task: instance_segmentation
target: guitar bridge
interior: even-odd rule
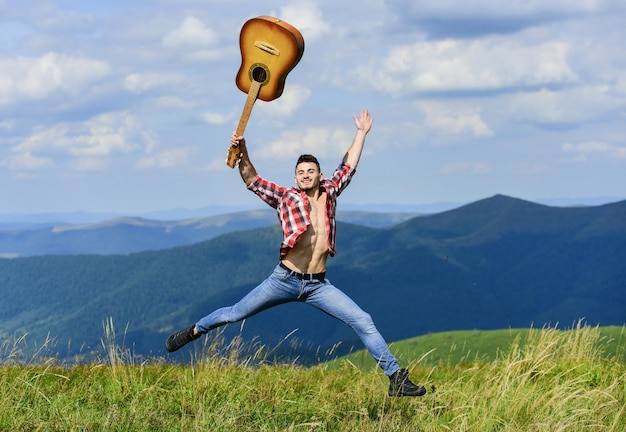
[[[269,43],[259,41],[255,41],[255,46],[260,49],[268,53],[273,55],[278,56],[280,55],[280,51]]]

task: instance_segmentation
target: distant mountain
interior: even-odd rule
[[[626,317],[626,201],[593,207],[556,208],[499,195],[446,212],[413,218],[382,229],[338,223],[338,255],[329,261],[328,278],[371,314],[381,332],[389,342],[438,331],[555,325],[570,326],[580,318],[593,325],[625,325]],[[116,326],[118,337],[138,355],[164,355],[163,342],[169,333],[190,324],[217,307],[233,303],[268,275],[277,263],[277,251],[281,236],[278,225],[228,233],[194,245],[127,255],[98,256],[94,255],[40,256],[0,260],[0,338],[29,334],[27,340],[41,342],[49,334],[59,340],[59,356],[68,357],[101,349],[102,322],[110,317]],[[298,303],[280,306],[225,328],[225,338],[239,335],[245,340],[292,352],[304,359],[325,358],[326,349],[338,345],[335,354],[360,345],[351,329],[314,309]],[[185,359],[185,349],[169,358]],[[294,332],[285,342],[281,339]]]
[[[213,205],[195,209],[180,208],[142,213],[104,213],[79,211],[75,212],[55,213],[34,213],[30,214],[10,213],[0,213],[0,230],[23,229],[33,229],[45,227],[72,225],[83,225],[96,224],[108,220],[128,217],[133,218],[163,221],[176,221],[206,218],[213,216],[221,216],[227,214],[269,209],[262,201],[257,201],[255,205]],[[360,205],[345,203],[341,203],[340,210],[348,212],[411,214],[422,214],[439,212],[458,207],[464,203],[444,202],[416,205],[386,204],[370,204]]]
[[[255,205],[211,205],[199,208],[177,208],[139,213],[90,212],[86,211],[47,213],[0,213],[0,230],[29,229],[58,226],[95,224],[112,219],[129,217],[134,218],[164,221],[175,221],[204,218],[253,210],[268,209],[265,205],[259,202]],[[423,214],[432,214],[450,210],[467,204],[467,202],[440,201],[431,203],[411,204],[382,203],[376,204],[356,204],[341,202],[340,210],[374,213]],[[624,200],[626,197],[605,197],[567,198],[535,199],[534,202],[552,206],[570,207],[589,206],[597,206]]]
[[[26,256],[59,254],[63,255],[76,254],[126,254],[139,251],[167,249],[178,246],[191,244],[210,239],[230,231],[250,229],[273,224],[276,217],[271,211],[259,210],[178,221],[160,221],[140,218],[122,217],[93,224],[55,226],[29,230],[0,230],[0,254],[7,256]]]
[[[32,228],[48,226],[77,225],[93,224],[112,219],[124,217],[134,217],[146,219],[163,220],[180,220],[193,219],[259,209],[261,205],[253,206],[247,205],[212,205],[206,207],[195,209],[190,209],[182,208],[144,213],[89,212],[84,211],[49,213],[0,213],[0,228],[7,228],[13,226],[19,226],[25,228]]]
[[[254,210],[176,221],[166,221],[132,217],[120,217],[93,224],[64,225],[27,228],[20,226],[0,226],[0,257],[11,257],[43,255],[97,254],[101,255],[122,254],[151,250],[159,250],[201,242],[228,232],[252,229],[278,223],[275,211],[269,208],[261,210]],[[383,227],[402,222],[417,215],[417,213],[380,213],[360,211],[338,211],[338,220],[370,227]]]

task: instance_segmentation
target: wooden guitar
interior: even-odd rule
[[[243,135],[253,107],[257,98],[267,102],[276,99],[282,95],[287,74],[299,63],[304,51],[304,40],[300,32],[289,24],[276,18],[268,16],[261,16],[247,21],[242,28],[240,34],[240,46],[242,62],[236,77],[236,85],[243,92],[248,94],[236,131],[237,135]],[[242,155],[238,147],[230,145],[226,161],[229,167],[234,168],[239,162]]]

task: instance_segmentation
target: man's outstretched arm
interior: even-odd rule
[[[357,130],[355,136],[351,145],[344,157],[343,161],[349,164],[354,170],[357,166],[361,156],[365,141],[367,135],[371,129],[374,120],[369,114],[368,110],[362,110],[359,118],[353,116]]]

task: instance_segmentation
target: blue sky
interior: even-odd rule
[[[470,202],[499,193],[533,201],[566,198],[583,200],[595,197],[626,198],[626,29],[626,4],[621,0],[530,0],[521,2],[446,0],[349,1],[137,0],[97,2],[40,0],[0,0],[0,214],[84,211],[135,214],[174,208],[198,208],[214,205],[257,205],[261,201],[245,189],[238,175],[224,164],[229,137],[237,124],[246,96],[235,87],[235,76],[241,62],[238,36],[244,21],[263,14],[281,18],[300,30],[307,44],[301,62],[287,77],[284,94],[273,102],[256,102],[245,134],[253,162],[261,175],[283,184],[293,184],[294,161],[301,152],[317,154],[325,174],[331,175],[354,135],[352,115],[367,107],[375,119],[357,174],[341,201],[358,205],[389,203],[411,205],[439,202]]]

